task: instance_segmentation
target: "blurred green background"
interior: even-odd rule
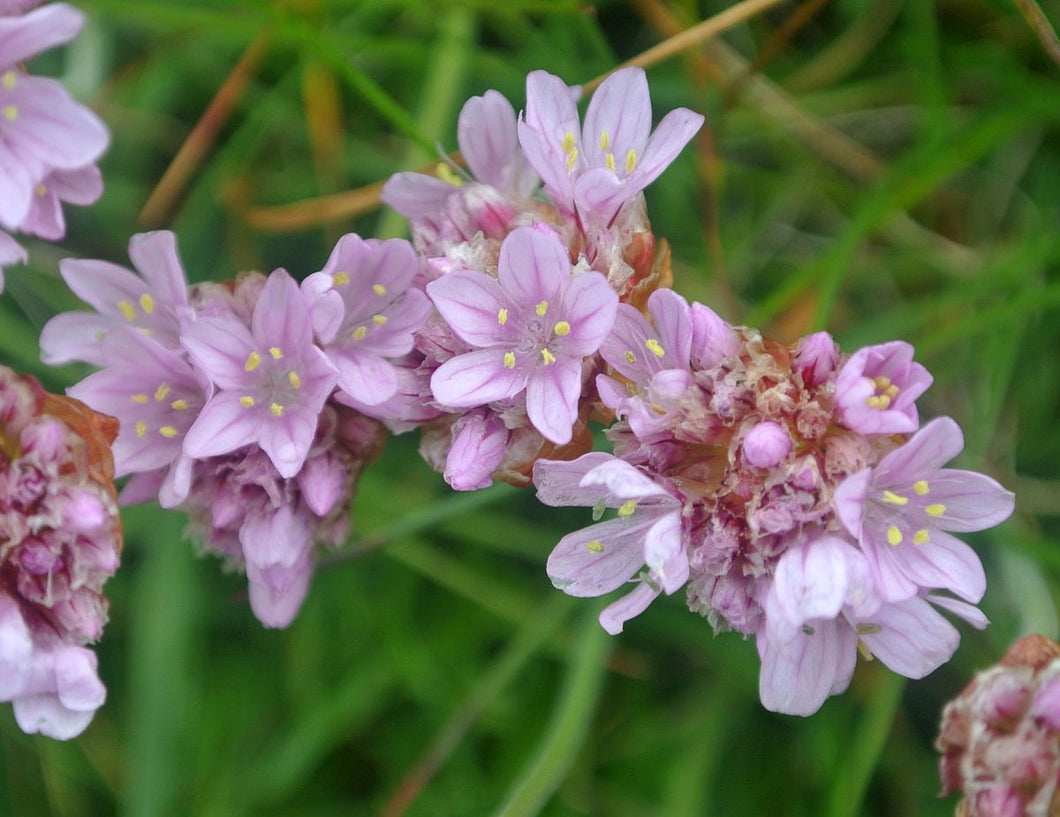
[[[1060,72],[1013,1],[997,0],[813,0],[783,3],[648,70],[657,114],[685,105],[708,115],[704,131],[647,195],[655,232],[673,245],[676,288],[739,323],[757,325],[784,342],[825,327],[847,348],[904,337],[937,380],[920,404],[922,416],[953,415],[967,432],[962,465],[989,472],[1018,493],[1016,516],[998,530],[972,536],[991,582],[983,607],[994,623],[983,634],[967,629],[955,659],[924,681],[906,683],[876,664],[860,664],[850,690],[807,720],[773,715],[759,706],[755,645],[732,634],[719,637],[677,597],[661,600],[612,640],[595,626],[596,600],[571,600],[550,588],[543,561],[562,534],[588,523],[588,512],[539,507],[531,493],[501,486],[472,495],[454,495],[417,459],[415,434],[395,438],[363,478],[353,511],[357,533],[340,556],[326,557],[301,614],[287,632],[264,631],[248,611],[244,578],[223,573],[183,538],[183,517],[151,507],[128,509],[124,566],[108,586],[112,619],[97,651],[110,698],[84,736],[67,744],[21,735],[7,706],[0,707],[0,815],[197,815],[580,815],[674,817],[697,815],[948,815],[956,801],[938,799],[934,735],[941,706],[1023,632],[1056,635],[1060,555]],[[74,255],[127,263],[126,240],[141,228],[173,228],[191,280],[224,279],[243,269],[286,268],[300,278],[322,267],[338,235],[403,235],[403,220],[372,207],[373,184],[455,147],[455,120],[465,98],[495,87],[521,108],[525,73],[542,67],[573,83],[586,82],[732,4],[673,0],[592,3],[563,0],[243,0],[82,0],[91,22],[71,48],[37,59],[32,70],[60,76],[111,125],[114,141],[102,164],[107,193],[92,209],[68,208],[69,236],[59,247],[30,242],[31,265],[11,268],[0,308],[2,360],[60,390],[88,373],[80,367],[46,370],[37,360],[36,336],[49,316],[77,305],[58,277],[57,259]],[[1040,3],[1046,16],[1060,26],[1060,1]],[[188,136],[181,170],[162,177]]]

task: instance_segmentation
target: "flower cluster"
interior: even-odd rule
[[[965,795],[958,813],[964,817],[1034,817],[1055,814],[1060,803],[1056,785],[1060,782],[1060,644],[1036,634],[1018,640],[997,665],[978,674],[965,690],[944,709],[937,747],[942,754],[940,770],[944,795],[960,791]]]
[[[41,334],[41,349],[49,363],[83,360],[103,367],[69,390],[70,394],[118,419],[121,427],[114,445],[116,474],[133,476],[121,495],[125,503],[157,498],[163,507],[184,507],[191,514],[191,527],[206,547],[247,572],[253,613],[267,626],[285,627],[296,614],[306,594],[314,563],[315,543],[335,545],[345,538],[348,509],[357,475],[382,446],[383,427],[354,408],[397,399],[399,371],[392,361],[411,351],[413,330],[422,324],[429,308],[426,296],[412,284],[421,263],[407,242],[364,241],[353,235],[342,238],[325,270],[308,278],[302,287],[282,269],[267,276],[249,273],[228,284],[187,285],[172,232],[134,235],[128,252],[138,273],[100,260],[65,260],[60,267],[66,282],[96,310],[56,315]]]
[[[603,370],[598,352],[615,319],[618,302],[640,300],[669,275],[665,247],[658,251],[645,212],[642,190],[662,173],[702,125],[703,117],[686,109],[671,111],[651,133],[651,105],[644,70],[629,67],[612,74],[593,95],[581,125],[576,104],[579,93],[551,74],[535,70],[526,79],[526,110],[518,118],[512,105],[495,90],[469,100],[460,114],[457,139],[471,176],[443,163],[437,177],[399,172],[384,185],[383,199],[411,220],[413,243],[426,259],[426,292],[438,312],[419,335],[407,370],[421,382],[419,392],[436,411],[436,418],[424,428],[421,454],[457,491],[483,488],[495,478],[526,486],[535,460],[547,456],[569,459],[592,447],[587,424],[595,374]],[[407,422],[408,418],[377,415],[385,421]]]
[[[979,530],[998,524],[1012,512],[1013,496],[988,476],[942,467],[964,448],[957,423],[944,417],[920,427],[915,401],[932,380],[903,341],[868,347],[844,358],[829,335],[818,332],[790,348],[767,340],[754,330],[729,326],[703,304],[690,304],[671,290],[657,290],[648,299],[649,318],[625,303],[600,351],[611,370],[595,381],[601,400],[620,420],[607,431],[616,455],[592,453],[571,462],[539,461],[533,475],[540,499],[547,504],[593,506],[596,524],[563,538],[548,559],[548,572],[556,587],[576,596],[596,596],[615,590],[634,577],[633,590],[602,612],[601,625],[614,634],[660,595],[686,587],[689,608],[707,617],[717,631],[731,629],[756,638],[761,661],[760,694],[768,709],[806,715],[849,684],[859,649],[907,677],[920,678],[948,659],[958,645],[958,632],[938,611],[938,607],[981,627],[987,622],[975,605],[986,590],[982,567],[974,551],[950,533]],[[607,508],[618,509],[614,518],[600,521]]]
[[[26,252],[7,231],[18,231],[54,242],[66,234],[61,202],[89,205],[102,195],[103,183],[95,163],[108,145],[109,133],[101,121],[88,109],[73,100],[58,81],[28,74],[19,64],[41,52],[74,39],[84,22],[83,14],[65,3],[55,3],[34,10],[35,2],[0,2],[0,189],[0,290],[3,286],[3,267],[26,260]]]
[[[65,740],[82,732],[106,698],[96,670],[96,655],[84,645],[98,640],[107,619],[107,603],[101,588],[118,567],[121,538],[109,445],[115,433],[113,420],[96,415],[73,399],[47,394],[33,378],[19,376],[6,367],[0,367],[0,700],[12,702],[21,729]]]

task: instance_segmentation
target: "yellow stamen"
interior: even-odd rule
[[[568,173],[571,173],[573,170],[577,159],[578,153],[577,148],[572,148],[567,157],[567,165]]]
[[[631,365],[636,363],[636,356],[632,350],[626,350],[624,354],[625,361]]]
[[[153,313],[154,309],[154,302],[152,296],[148,293],[143,293],[139,299],[139,303],[144,313],[149,315]]]
[[[646,341],[645,345],[652,353],[661,358],[665,355],[665,351],[657,339],[651,338]]]
[[[178,411],[184,411],[188,409],[188,404],[186,400],[182,399],[176,399],[171,404],[171,408]]]
[[[607,130],[602,130],[601,134],[600,145],[600,151],[607,151],[610,146],[610,139]]]
[[[543,317],[546,313],[548,309],[549,305],[546,300],[542,300],[536,307],[535,310],[537,315]]]
[[[618,509],[617,513],[620,518],[628,518],[633,514],[636,508],[637,500],[631,499],[623,503]]]
[[[567,132],[564,136],[562,142],[562,149],[563,153],[568,154],[575,150],[575,138],[573,133]]]
[[[508,310],[505,308],[500,308],[497,314],[497,318],[498,324],[503,326],[507,323],[508,317]]]
[[[882,391],[891,385],[891,381],[890,378],[881,375],[872,379],[876,389]]]
[[[131,396],[132,402],[139,404],[144,404],[148,403],[149,399],[146,394],[136,394]]]
[[[299,389],[302,383],[300,377],[294,370],[288,372],[288,379],[291,386],[295,389]]]
[[[862,657],[866,661],[871,661],[875,659],[871,651],[862,639],[857,640],[857,648]]]
[[[516,362],[515,356],[513,352],[507,352],[504,356],[503,361],[503,365],[507,368],[514,369]]]
[[[585,547],[591,553],[598,554],[604,552],[604,547],[601,541],[597,540],[593,540],[586,542]]]
[[[542,359],[545,365],[549,365],[555,362],[556,360],[555,356],[551,353],[549,349],[543,348],[541,352]]]
[[[379,296],[383,296],[388,292],[385,286],[379,283],[375,283],[372,288],[375,294]]]
[[[381,314],[377,314],[372,317],[373,324],[374,323],[377,325],[383,325],[387,322],[388,318]]]
[[[571,327],[569,323],[565,321],[555,323],[554,330],[555,335],[560,336],[565,336],[569,334],[571,330]]]
[[[159,434],[168,439],[174,438],[178,433],[176,428],[172,426],[167,425],[159,428]]]
[[[135,427],[135,433],[138,438],[143,438],[146,433],[146,425],[145,421],[141,420],[136,422]]]
[[[273,415],[277,417],[281,417],[284,411],[284,406],[275,402],[270,405],[270,410]]]
[[[900,388],[894,385],[890,385],[884,390],[883,394],[892,400],[900,393]]]
[[[920,529],[915,532],[913,539],[914,544],[920,546],[929,543],[930,540],[929,533],[926,529]]]
[[[913,489],[915,493],[922,496],[927,494],[929,491],[929,485],[927,481],[923,480],[919,480],[913,484]]]
[[[637,156],[635,150],[631,149],[627,152],[626,163],[626,169],[627,173],[632,173],[636,166],[637,162]]]
[[[16,81],[16,72],[12,70],[4,73],[2,79],[3,86],[6,90],[10,90],[14,88]]]
[[[336,287],[348,284],[350,277],[346,271],[339,271],[333,274],[332,285]]]
[[[614,157],[613,153],[608,152],[605,156],[605,163],[607,168],[614,172],[616,170],[616,166]]]
[[[275,360],[279,360],[283,358],[282,350],[278,347],[270,347],[269,351],[271,356]]]
[[[455,173],[449,165],[441,162],[436,168],[436,176],[440,179],[455,187],[460,187],[463,183],[463,179]]]
[[[901,532],[897,527],[892,525],[888,529],[886,533],[888,543],[893,546],[899,545],[903,540],[903,536]]]
[[[908,504],[909,500],[907,497],[901,496],[894,493],[889,490],[885,490],[881,497],[884,502],[901,506]]]
[[[167,384],[163,383],[159,385],[154,394],[154,398],[156,402],[162,402],[171,390]]]
[[[134,305],[128,301],[123,300],[118,302],[117,301],[117,306],[126,320],[130,322],[135,321],[136,313]]]
[[[255,370],[261,363],[261,355],[255,351],[250,353],[244,365],[245,371],[250,372]]]
[[[42,197],[46,195],[48,191],[47,185],[40,183],[35,187],[34,192],[38,197]]]
[[[2,112],[5,118],[10,121],[15,121],[19,112],[17,106],[13,105],[8,105],[3,107]]]
[[[359,326],[353,331],[352,336],[353,340],[357,341],[361,340],[365,337],[367,330],[366,326]]]
[[[255,404],[255,399],[251,396],[241,396],[239,399],[240,404],[244,407],[253,407]]]
[[[925,507],[925,511],[929,516],[938,517],[944,514],[946,510],[946,506],[943,504],[933,504]]]

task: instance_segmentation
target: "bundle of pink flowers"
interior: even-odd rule
[[[84,645],[98,640],[107,619],[107,603],[101,588],[118,567],[121,548],[121,527],[114,490],[110,445],[115,433],[113,420],[97,416],[73,399],[46,394],[37,381],[0,366],[0,700],[12,702],[21,729],[65,740],[82,732],[105,699],[105,690],[99,679],[95,654]]]

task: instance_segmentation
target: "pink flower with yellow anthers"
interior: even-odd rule
[[[249,444],[260,445],[283,478],[291,478],[301,469],[313,440],[322,406],[339,378],[336,368],[313,342],[308,311],[296,281],[282,269],[271,273],[255,306],[249,328],[233,315],[200,318],[183,332],[182,341],[194,361],[220,390],[208,401],[184,439],[184,454],[197,459],[228,453]]]
[[[497,279],[477,270],[454,271],[427,285],[427,293],[455,334],[474,349],[449,359],[432,374],[431,386],[435,399],[445,407],[468,408],[525,396],[527,415],[535,428],[546,438],[559,445],[570,442],[582,392],[583,360],[597,352],[615,319],[619,299],[602,274],[592,271],[574,274],[566,248],[549,228],[524,227],[511,232],[500,249]]]
[[[989,477],[978,473],[941,467],[963,450],[963,437],[957,423],[945,416],[929,423],[904,445],[888,454],[873,468],[853,474],[837,487],[834,498],[838,518],[862,546],[874,573],[881,597],[889,601],[910,597],[923,588],[944,588],[971,602],[978,602],[986,588],[981,562],[972,549],[946,531],[966,532],[982,530],[998,524],[1012,514],[1015,496]]]
[[[579,212],[584,219],[607,225],[623,206],[657,178],[669,166],[705,121],[701,115],[681,107],[667,114],[652,133],[652,111],[646,76],[642,68],[630,67],[615,72],[602,83],[590,101],[582,128],[579,124],[575,95],[561,79],[544,71],[535,71],[527,76],[527,103],[525,116],[519,123],[519,139],[530,165],[539,173],[551,198],[563,213]]]
[[[916,432],[919,422],[915,400],[932,384],[933,378],[922,365],[913,362],[914,348],[901,340],[863,348],[853,354],[844,364],[837,377],[835,387],[835,401],[840,422],[846,427],[864,434],[883,434]]]

